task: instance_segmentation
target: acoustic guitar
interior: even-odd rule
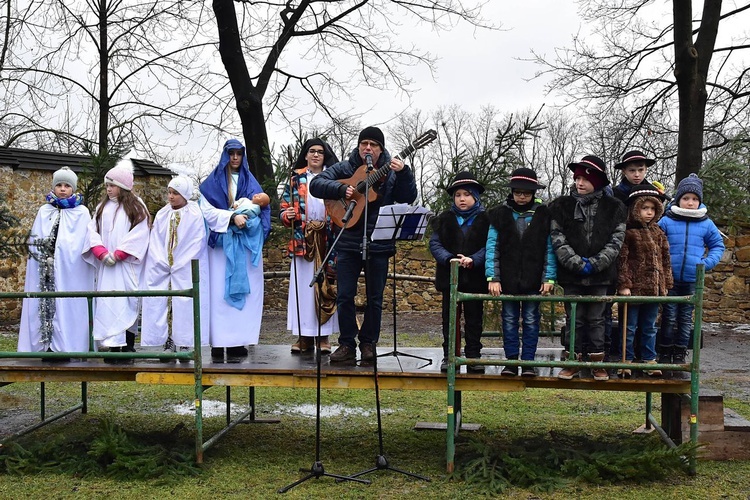
[[[377,198],[377,192],[373,188],[379,180],[383,178],[390,170],[390,162],[378,169],[368,174],[368,164],[361,165],[350,178],[337,180],[342,184],[355,186],[355,192],[350,201],[344,198],[333,200],[325,200],[326,209],[332,220],[338,227],[344,227],[343,219],[348,207],[352,200],[357,201],[349,221],[349,227],[356,225],[360,218],[365,206],[365,191],[369,185],[367,196],[368,202],[374,202]],[[402,159],[427,146],[437,138],[437,131],[430,129],[421,135],[398,154],[394,157]]]

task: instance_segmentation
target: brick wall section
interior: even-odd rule
[[[750,227],[741,228],[739,235],[730,237],[725,242],[727,249],[721,262],[712,272],[707,275],[704,308],[704,321],[728,323],[750,323]],[[38,208],[42,204],[51,182],[51,172],[20,170],[0,167],[0,189],[6,197],[9,207],[22,221],[21,227],[25,230],[30,228]],[[396,302],[398,311],[440,311],[441,296],[430,282],[397,280]],[[397,243],[396,268],[397,274],[434,277],[434,261],[430,254],[425,241]],[[288,230],[275,225],[274,233],[264,249],[264,264],[266,272],[288,272],[290,261],[285,255],[286,240],[289,236]],[[136,177],[134,191],[145,200],[152,214],[166,203],[166,185],[169,181],[164,177]],[[6,261],[0,261],[0,291],[22,291],[25,272],[25,259],[11,259]],[[286,310],[289,282],[287,277],[274,277],[267,280],[264,302],[267,308],[273,310]],[[0,321],[7,322],[17,321],[20,316],[20,301],[0,301]],[[392,312],[392,290],[390,279],[385,290],[384,310]],[[362,283],[356,304],[361,307],[364,302],[364,285]]]

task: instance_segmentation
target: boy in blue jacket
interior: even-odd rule
[[[696,268],[697,264],[704,264],[706,272],[717,265],[723,254],[725,247],[719,230],[707,214],[707,208],[702,204],[703,186],[701,179],[694,172],[681,181],[678,185],[673,202],[668,207],[664,217],[659,221],[659,225],[668,237],[674,284],[668,295],[677,296],[691,295],[695,292]],[[692,317],[694,306],[690,304],[677,304],[672,303],[663,305],[659,349],[659,363],[684,364],[691,332],[693,328]],[[685,372],[675,372],[681,375]]]

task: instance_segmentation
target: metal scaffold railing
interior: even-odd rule
[[[202,403],[203,399],[202,366],[200,318],[201,314],[200,297],[200,282],[198,260],[193,260],[191,264],[192,278],[192,288],[183,290],[101,291],[57,292],[10,292],[0,293],[0,299],[51,298],[86,298],[88,303],[89,351],[85,352],[0,352],[0,358],[38,358],[43,359],[77,358],[84,359],[96,358],[120,360],[151,359],[193,361],[195,422],[195,450],[197,463],[202,463],[204,450],[211,444],[203,442],[203,420]],[[94,299],[104,297],[166,297],[192,297],[193,308],[194,344],[192,351],[168,352],[96,352],[93,336],[94,312]],[[6,442],[39,428],[78,410],[87,414],[88,384],[85,380],[81,382],[81,403],[52,416],[46,416],[45,397],[45,382],[41,381],[40,400],[41,421],[6,438]]]
[[[453,260],[451,264],[450,283],[450,306],[447,384],[447,412],[446,455],[448,472],[453,472],[455,456],[455,440],[457,428],[456,408],[457,404],[456,377],[461,365],[476,365],[522,367],[527,366],[536,367],[628,369],[634,366],[623,362],[594,362],[577,361],[572,348],[567,360],[554,361],[520,361],[522,360],[468,358],[456,355],[457,307],[459,302],[476,300],[489,301],[526,301],[570,304],[570,316],[575,317],[578,303],[606,302],[611,303],[658,303],[693,304],[695,308],[695,317],[692,341],[692,362],[684,364],[648,364],[648,370],[664,370],[690,372],[690,439],[693,445],[698,444],[699,370],[705,269],[703,265],[697,265],[695,294],[688,296],[648,297],[644,296],[573,296],[509,295],[494,296],[487,294],[462,293],[458,291],[458,260]],[[646,426],[655,428],[662,438],[672,445],[675,445],[651,413],[652,392],[646,392]],[[568,345],[574,346],[576,334],[575,321],[570,321]],[[689,468],[691,473],[695,473],[696,465],[695,454],[689,456]],[[559,389],[566,389],[566,381],[560,380]],[[611,382],[597,382],[597,384],[611,384]]]

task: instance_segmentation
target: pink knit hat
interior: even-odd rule
[[[105,175],[104,181],[107,183],[112,184],[128,191],[131,191],[133,187],[133,170],[132,161],[129,159],[122,159],[116,164],[114,168],[110,169]]]

